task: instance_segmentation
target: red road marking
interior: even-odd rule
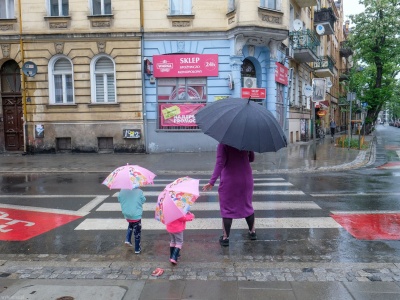
[[[24,210],[20,210],[4,208],[0,208],[0,240],[5,241],[24,241],[66,224],[77,219],[81,218],[81,216],[69,215],[53,213],[39,212]]]
[[[379,169],[396,169],[400,168],[400,162],[398,161],[394,162],[390,162],[385,164],[378,167],[376,168]]]
[[[395,213],[381,214],[356,214],[334,215],[330,216],[336,221],[351,234],[354,238],[361,240],[400,240],[400,213]]]

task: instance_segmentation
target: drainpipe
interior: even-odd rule
[[[147,136],[148,132],[147,119],[146,105],[145,94],[145,87],[144,66],[143,60],[144,56],[143,57],[144,50],[144,17],[143,0],[139,0],[140,8],[140,22],[141,44],[141,67],[142,89],[142,108],[143,120],[144,138],[145,152],[148,153],[147,146]]]
[[[28,153],[27,152],[27,117],[26,96],[26,84],[25,75],[22,70],[22,67],[21,70],[21,84],[22,93],[23,115],[23,132],[24,150],[24,154]],[[21,0],[18,0],[19,20],[19,40],[20,44],[21,60],[22,66],[24,63],[24,50],[23,46],[22,29],[22,11]]]

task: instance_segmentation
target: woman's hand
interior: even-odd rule
[[[213,185],[212,185],[209,183],[207,183],[207,184],[203,186],[202,190],[204,191],[208,191],[212,189]]]

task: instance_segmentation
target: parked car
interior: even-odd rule
[[[400,127],[400,120],[396,120],[394,123],[394,127]]]

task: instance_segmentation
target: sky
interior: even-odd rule
[[[342,0],[343,2],[343,7],[345,19],[350,19],[346,16],[353,14],[357,14],[363,11],[364,10],[364,6],[358,3],[358,0]]]

